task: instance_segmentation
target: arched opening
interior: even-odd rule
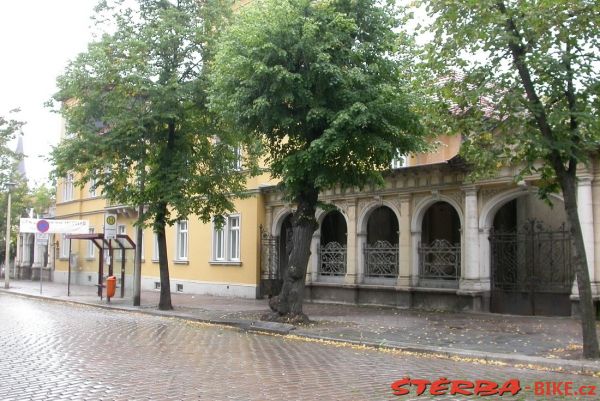
[[[461,254],[461,245],[460,218],[453,206],[443,201],[438,201],[431,205],[427,210],[423,218],[421,230],[421,241],[419,245],[419,286],[457,288],[460,276]]]
[[[506,202],[493,216],[493,225],[490,231],[490,263],[491,289],[490,312],[526,315],[554,315],[567,316],[571,314],[570,296],[574,273],[571,263],[571,243],[570,232],[566,229],[564,211],[560,204],[551,207],[534,195],[528,194]]]
[[[321,224],[320,231],[319,258],[318,271],[320,276],[342,276],[346,274],[346,267],[347,249],[346,245],[347,239],[347,228],[346,221],[342,213],[336,210],[327,213]]]
[[[367,226],[367,241],[364,248],[365,262],[365,277],[382,278],[396,278],[398,275],[398,259],[399,225],[398,220],[394,212],[388,206],[380,206],[372,211],[368,217]]]

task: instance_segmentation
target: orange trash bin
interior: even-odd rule
[[[114,276],[109,276],[107,279],[106,285],[107,291],[107,297],[109,298],[114,297],[116,290],[116,277]]]

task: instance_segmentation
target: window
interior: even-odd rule
[[[392,159],[391,166],[392,169],[396,169],[404,167],[406,167],[407,160],[406,155],[404,155],[397,153],[395,157]]]
[[[66,177],[65,176],[63,191],[63,201],[68,201],[73,200],[74,194],[74,176],[72,173],[68,173]]]
[[[92,178],[89,184],[89,197],[96,197],[96,179],[94,178]]]
[[[122,260],[123,256],[123,252],[121,248],[117,246],[114,249],[113,255],[115,255],[115,260]],[[117,225],[117,235],[125,235],[126,233],[126,225],[122,224],[118,224],[120,225]],[[126,240],[122,239],[115,240],[125,247],[128,247],[128,243]]]
[[[66,259],[69,258],[69,241],[66,237],[66,233],[61,235],[60,252],[60,258]]]
[[[233,169],[239,172],[242,168],[242,159],[241,146],[238,146],[233,149],[234,155]]]
[[[153,235],[154,242],[153,240],[153,247],[152,260],[155,261],[159,260],[159,253],[158,236],[155,232]]]
[[[94,241],[90,240],[88,242],[88,258],[95,258],[95,251],[96,245],[95,247]],[[89,229],[89,233],[92,234],[94,234],[95,229],[91,227]]]
[[[177,223],[177,233],[176,256],[176,260],[186,261],[188,258],[188,220],[182,220]]]
[[[236,262],[240,260],[240,215],[231,215],[226,218],[224,226],[220,229],[218,229],[213,225],[213,260],[215,261]]]

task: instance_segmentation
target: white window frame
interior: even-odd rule
[[[241,262],[241,214],[238,213],[225,216],[225,223],[222,228],[218,231],[213,221],[212,233],[212,261],[217,263],[221,262],[228,263],[228,262],[237,263]],[[237,219],[237,227],[231,223]],[[231,249],[234,244],[233,238],[235,238],[235,249]]]
[[[188,261],[189,251],[189,220],[181,220],[176,223],[176,261]],[[185,229],[181,228],[185,222]]]
[[[126,235],[127,231],[127,226],[124,224],[118,224],[116,230],[117,235]],[[122,254],[121,249],[120,247],[117,247],[113,248],[113,253],[117,253],[116,254],[115,258],[113,259],[121,261],[122,259]],[[128,242],[125,240],[117,239],[116,241],[122,244],[126,244]],[[127,254],[126,257],[127,259]]]
[[[90,259],[95,259],[95,252],[96,246],[93,240],[89,240],[88,247],[88,253],[87,257]],[[89,229],[89,233],[93,235],[95,231],[94,227],[90,227]]]
[[[243,166],[242,165],[242,147],[240,146],[235,146],[233,150],[235,159],[234,158],[233,166],[233,170],[237,171],[241,171]]]
[[[69,254],[68,239],[66,238],[67,234],[63,234],[61,235],[60,252],[60,258],[63,259],[68,259],[70,255]]]
[[[74,177],[73,173],[68,173],[64,179],[63,196],[63,201],[70,201],[74,199]]]
[[[395,157],[392,160],[390,165],[391,169],[397,169],[402,168],[407,166],[407,156],[402,154],[397,153]]]
[[[93,198],[97,196],[96,191],[95,184],[96,186],[96,180],[97,179],[93,178],[90,180],[89,187],[89,197]]]
[[[158,235],[155,233],[153,233],[153,247],[152,260],[154,261],[158,261],[159,259],[159,254]]]

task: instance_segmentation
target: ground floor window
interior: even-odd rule
[[[219,229],[213,224],[213,260],[218,261],[240,261],[240,215],[231,215],[226,217],[223,227]]]
[[[188,220],[182,220],[177,223],[177,237],[176,260],[188,260]]]

